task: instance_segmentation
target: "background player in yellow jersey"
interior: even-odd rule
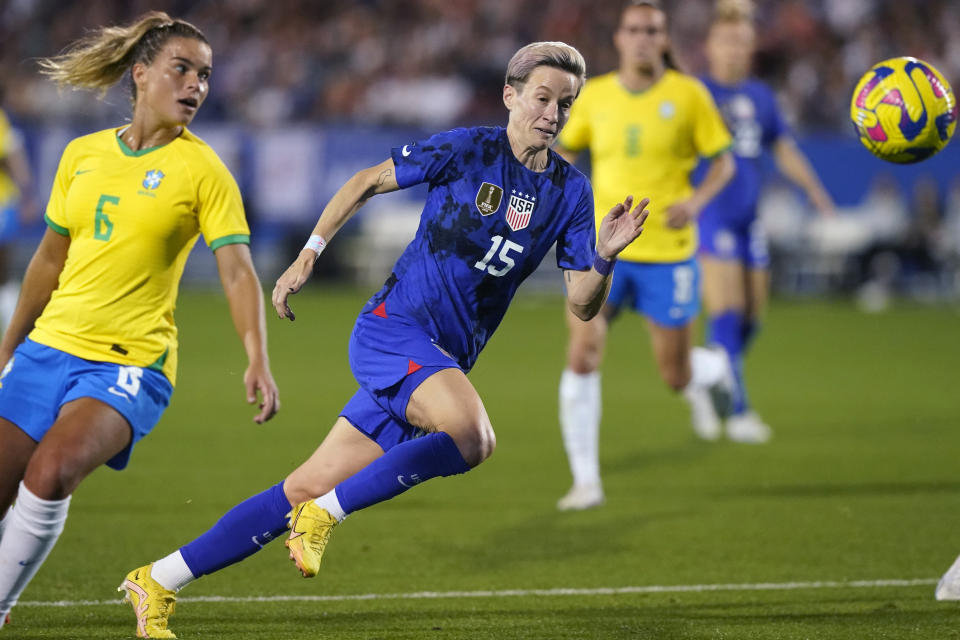
[[[563,437],[573,476],[573,488],[557,503],[560,509],[583,509],[601,504],[604,500],[598,466],[598,435],[601,410],[599,370],[609,322],[623,305],[647,316],[655,359],[662,379],[691,402],[695,429],[701,437],[712,439],[718,435],[719,425],[711,403],[710,388],[730,383],[729,363],[722,352],[692,347],[691,324],[699,309],[698,273],[694,255],[697,247],[696,218],[700,210],[732,177],[735,165],[729,150],[732,140],[709,93],[699,81],[678,71],[671,56],[666,14],[657,2],[636,1],[626,4],[613,40],[619,55],[619,69],[588,81],[559,140],[562,154],[573,161],[581,151],[589,149],[596,211],[607,211],[621,191],[641,193],[650,198],[650,214],[642,242],[635,242],[620,254],[604,313],[585,323],[567,313],[569,332],[568,361],[560,383],[560,418]],[[706,177],[696,189],[691,185],[690,174],[701,157],[712,158]]]
[[[237,184],[214,152],[186,129],[207,95],[213,52],[198,28],[160,13],[150,13],[129,26],[105,28],[91,34],[63,56],[41,61],[46,73],[62,84],[103,90],[131,71],[134,115],[130,124],[74,139],[63,153],[46,212],[47,228],[27,270],[13,320],[0,345],[0,511],[8,512],[0,541],[0,624],[46,557],[64,527],[71,494],[85,477],[102,463],[119,470],[126,465],[133,445],[151,430],[167,406],[175,379],[178,340],[172,312],[186,258],[201,231],[215,256],[234,324],[250,361],[243,378],[249,403],[263,396],[255,422],[267,421],[278,408],[277,390],[268,364],[262,291],[249,254],[249,233]]]
[[[19,291],[19,278],[12,277],[10,261],[10,245],[16,239],[23,224],[31,220],[35,211],[35,204],[32,192],[32,176],[20,135],[11,125],[5,113],[0,108],[0,331],[5,330],[11,319]]]

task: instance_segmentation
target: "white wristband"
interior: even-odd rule
[[[319,256],[322,252],[327,244],[325,239],[319,235],[311,235],[309,239],[303,248],[312,250]]]

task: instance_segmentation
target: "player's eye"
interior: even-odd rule
[[[187,70],[185,65],[181,63],[177,63],[175,66],[175,70],[179,73],[183,74]]]
[[[209,80],[211,73],[211,72],[207,70],[203,70],[198,73],[198,78],[203,81],[205,81]]]

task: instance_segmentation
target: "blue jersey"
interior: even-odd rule
[[[755,210],[761,187],[761,169],[759,160],[764,150],[768,150],[779,137],[788,133],[788,129],[779,111],[773,92],[762,82],[751,79],[735,86],[721,85],[705,76],[702,80],[712,95],[734,139],[733,150],[736,163],[736,173],[728,185],[707,205],[702,215],[708,215],[727,220],[735,220],[755,216]],[[703,171],[701,166],[701,180]]]
[[[437,346],[450,354],[461,368],[468,371],[502,319],[520,283],[536,269],[552,246],[557,244],[557,264],[560,269],[587,270],[593,264],[595,241],[592,189],[586,177],[551,150],[546,170],[539,173],[525,167],[513,155],[505,129],[483,127],[448,131],[392,150],[398,184],[403,188],[426,182],[430,187],[416,235],[400,257],[383,288],[365,306],[369,312],[386,300],[391,316],[399,313],[423,328]]]

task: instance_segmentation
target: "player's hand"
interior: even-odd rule
[[[666,208],[665,212],[666,218],[666,224],[669,228],[678,229],[682,228],[696,220],[699,210],[691,200],[677,202]]]
[[[272,303],[280,319],[287,318],[294,322],[295,316],[287,301],[289,296],[298,292],[306,282],[312,274],[316,253],[309,249],[303,249],[298,257],[278,279],[272,294]]]
[[[649,203],[649,198],[644,198],[631,210],[633,202],[633,196],[627,196],[624,202],[616,204],[602,220],[598,231],[597,252],[600,257],[608,260],[616,257],[619,253],[642,233],[644,224],[650,212],[645,208]]]
[[[258,400],[258,392],[261,400],[258,405],[260,412],[253,418],[254,422],[261,424],[269,420],[278,412],[280,405],[277,386],[268,367],[265,363],[251,363],[244,375],[244,382],[248,404],[255,404]]]
[[[836,216],[836,206],[829,194],[823,190],[812,191],[809,197],[813,205],[821,216],[829,218]]]

